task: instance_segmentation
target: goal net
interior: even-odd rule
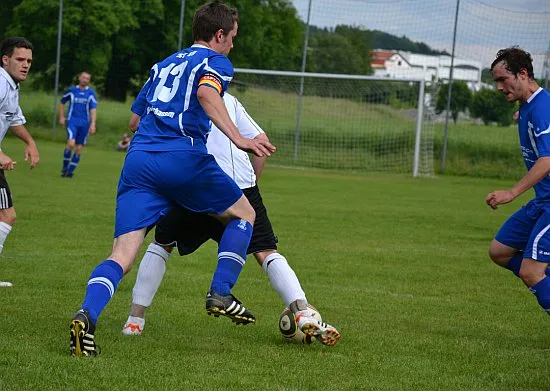
[[[378,77],[236,69],[230,92],[240,100],[251,115],[266,132],[278,149],[270,161],[276,164],[329,169],[344,169],[360,171],[389,171],[419,175],[433,175],[433,125],[427,119],[430,110],[424,110],[425,97],[424,82],[412,79],[395,80]]]

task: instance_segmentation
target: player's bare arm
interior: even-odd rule
[[[138,115],[134,113],[133,112],[130,120],[129,123],[129,129],[134,133],[135,133],[138,127],[141,117]]]
[[[27,145],[24,152],[25,161],[29,161],[30,167],[31,169],[35,167],[38,163],[40,158],[38,149],[34,140],[30,134],[27,130],[24,125],[19,125],[10,127],[10,130],[20,139]]]
[[[268,140],[262,139],[246,139],[241,136],[237,128],[231,119],[224,104],[222,99],[216,90],[207,86],[199,86],[197,93],[197,97],[202,107],[212,122],[240,149],[254,153],[257,156],[269,156],[277,150]]]
[[[251,162],[252,167],[256,176],[256,181],[259,181],[261,175],[265,166],[267,157],[259,157],[255,155],[252,155],[250,160]],[[255,139],[263,138],[261,139],[267,139],[267,135],[264,133],[262,133],[255,137]]]
[[[59,121],[60,125],[65,125],[66,121],[65,114],[65,108],[64,104],[59,104]]]
[[[89,129],[90,134],[95,134],[96,132],[96,122],[97,110],[95,109],[90,109],[90,116],[91,120],[90,124]]]
[[[534,166],[527,173],[512,189],[504,190],[498,190],[491,193],[486,197],[486,202],[492,209],[497,209],[498,205],[506,204],[512,201],[525,192],[534,186],[550,173],[550,157],[540,157],[536,162]]]
[[[15,167],[16,162],[10,157],[2,152],[0,152],[0,169],[8,171],[13,170]]]

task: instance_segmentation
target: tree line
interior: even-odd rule
[[[62,86],[73,84],[78,71],[87,70],[93,74],[93,83],[102,95],[111,99],[122,101],[139,90],[153,64],[177,50],[181,0],[73,0],[64,2],[62,29],[60,80]],[[239,31],[230,58],[235,67],[275,70],[297,71],[301,68],[304,37],[306,27],[290,0],[232,0],[226,2],[239,10]],[[414,42],[405,37],[398,37],[379,31],[350,26],[341,25],[331,29],[311,26],[306,71],[324,73],[371,74],[371,52],[373,48],[404,50],[426,54],[441,54],[423,43]],[[51,89],[54,83],[57,43],[57,28],[59,0],[3,0],[0,10],[0,32],[1,36],[20,35],[27,37],[35,45],[32,82],[36,88]],[[186,0],[183,30],[183,48],[192,44],[191,22],[194,12],[205,0]]]
[[[510,126],[513,122],[513,115],[517,109],[517,104],[508,102],[502,93],[494,89],[485,88],[473,93],[463,81],[453,81],[452,85],[451,94],[450,114],[456,124],[460,112],[468,112],[470,117],[481,119],[484,124],[496,123],[501,126]],[[446,110],[449,84],[447,83],[440,86],[436,104],[436,113],[440,114]]]

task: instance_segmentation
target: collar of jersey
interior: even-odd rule
[[[528,99],[526,102],[526,103],[530,103],[543,89],[542,87],[539,87]]]
[[[194,44],[190,47],[201,48],[212,50],[212,49],[204,45],[198,44]]]
[[[18,89],[18,85],[4,68],[0,66],[0,74],[2,74],[8,81],[8,82],[12,87],[12,88],[17,90]]]

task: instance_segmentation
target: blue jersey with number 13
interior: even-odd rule
[[[158,151],[179,150],[189,149],[195,140],[205,145],[207,136],[210,130],[210,121],[200,104],[197,97],[198,86],[204,85],[213,88],[222,96],[233,76],[233,66],[227,57],[201,45],[194,45],[188,48],[173,54],[161,62],[154,65],[150,72],[149,78],[138,95],[131,108],[132,112],[141,116],[141,120],[137,131],[130,145],[130,150]]]

